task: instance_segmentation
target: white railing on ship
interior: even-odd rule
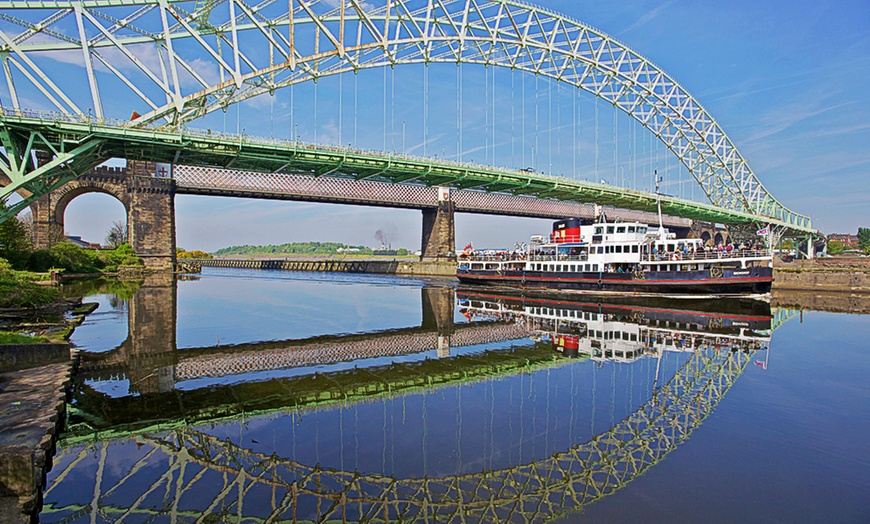
[[[708,260],[738,259],[755,258],[769,258],[770,256],[767,250],[753,249],[735,249],[730,251],[724,250],[697,251],[685,253],[679,252],[649,253],[645,253],[641,255],[641,261],[650,262],[685,261]]]

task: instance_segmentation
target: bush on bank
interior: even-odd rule
[[[28,262],[28,267],[31,271],[46,272],[55,269],[62,269],[72,273],[83,273],[112,272],[117,271],[119,266],[142,266],[142,260],[133,252],[132,247],[127,244],[122,244],[112,250],[97,251],[85,249],[70,242],[61,242],[51,246],[50,250],[37,250],[31,253]]]
[[[35,307],[53,302],[59,299],[60,295],[58,290],[50,286],[39,285],[30,278],[15,272],[10,264],[6,259],[0,258],[0,308],[24,308]]]

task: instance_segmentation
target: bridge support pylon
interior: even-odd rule
[[[423,220],[421,250],[421,261],[454,261],[456,257],[455,250],[455,224],[454,219],[455,205],[450,198],[450,188],[438,187],[438,202],[436,208],[423,209]]]
[[[175,261],[175,225],[174,204],[175,188],[172,178],[158,176],[156,163],[151,162],[129,162],[127,168],[110,168],[100,167],[78,178],[43,196],[31,205],[34,221],[34,248],[47,250],[53,244],[64,240],[64,213],[69,203],[83,193],[96,192],[108,194],[116,198],[125,208],[129,242],[135,253],[142,258],[146,267],[159,270],[172,269]]]

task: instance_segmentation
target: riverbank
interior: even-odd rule
[[[180,259],[178,265],[181,272],[197,272],[203,267],[212,267],[298,271],[313,271],[359,273],[388,274],[411,276],[455,276],[456,270],[456,264],[452,262],[405,260],[389,259],[317,259],[310,258],[298,259],[269,259],[255,258],[251,259],[229,258],[214,258],[212,259]]]
[[[55,442],[64,422],[68,387],[74,374],[76,357],[67,340],[75,326],[96,308],[96,304],[82,304],[78,301],[62,301],[51,307],[26,311],[2,311],[7,320],[18,314],[19,321],[8,324],[15,331],[35,332],[50,341],[45,343],[27,344],[0,344],[0,524],[32,522],[40,508],[46,473],[50,468]]]

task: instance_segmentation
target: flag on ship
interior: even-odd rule
[[[465,247],[463,251],[465,252],[469,252],[473,251],[473,247],[472,243],[468,243]]]
[[[769,225],[764,228],[759,230],[757,230],[757,235],[761,236],[768,235],[770,231],[770,227]]]

